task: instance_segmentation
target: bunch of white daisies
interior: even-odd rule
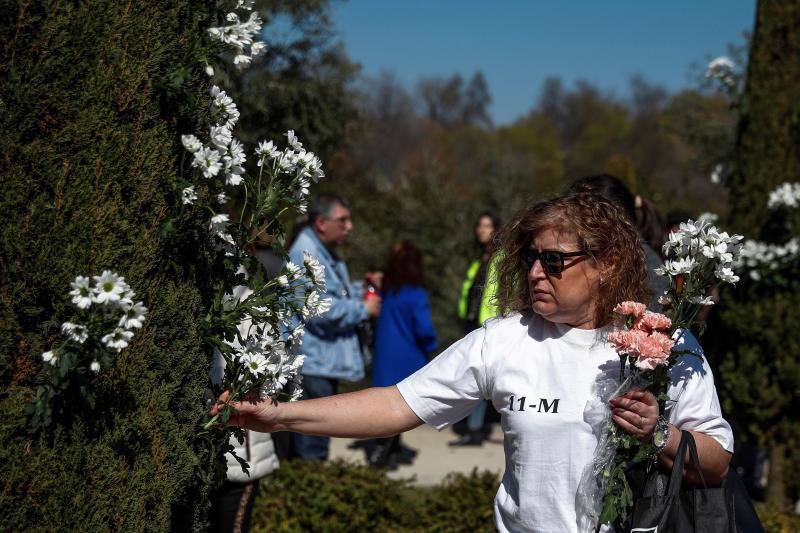
[[[102,365],[111,361],[111,353],[118,353],[128,346],[134,336],[134,330],[141,328],[145,320],[147,309],[141,301],[135,301],[135,293],[122,277],[106,269],[101,275],[91,277],[77,276],[71,284],[71,302],[77,310],[76,315],[71,321],[64,322],[60,327],[65,341],[42,354],[43,361],[57,367],[65,354],[85,354],[89,357],[78,357],[75,363],[81,363],[80,358],[90,362],[89,369],[95,373],[99,372]]]

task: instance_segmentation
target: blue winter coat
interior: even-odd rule
[[[406,285],[400,288],[397,292],[387,291],[382,294],[382,305],[375,335],[373,366],[373,385],[378,386],[387,386],[394,385],[428,363],[428,357],[437,347],[436,333],[433,325],[426,291],[422,287]]]
[[[309,251],[325,268],[326,293],[321,297],[332,299],[331,309],[320,317],[316,317],[308,321],[302,343],[302,352],[307,356],[302,369],[302,374],[307,375],[354,381],[364,378],[364,366],[357,333],[356,326],[369,316],[362,301],[363,287],[351,284],[346,265],[343,260],[325,246],[310,227],[306,227],[297,237],[289,252],[290,260],[299,266],[303,266],[303,251]]]

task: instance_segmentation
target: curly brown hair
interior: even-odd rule
[[[502,313],[519,312],[527,314],[533,311],[527,277],[529,270],[520,252],[530,246],[534,236],[548,229],[574,235],[580,248],[588,252],[598,268],[604,269],[595,306],[595,325],[600,328],[613,320],[613,307],[618,303],[627,300],[647,302],[650,296],[646,283],[646,267],[644,254],[637,229],[623,210],[608,200],[598,195],[578,192],[539,203],[518,213],[510,223],[502,229],[496,251],[499,255],[497,304]]]

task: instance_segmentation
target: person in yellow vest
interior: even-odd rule
[[[463,284],[458,306],[458,316],[462,320],[466,334],[482,326],[485,321],[497,315],[497,308],[494,298],[496,291],[496,285],[489,276],[492,239],[500,227],[500,218],[489,212],[483,212],[478,216],[474,229],[475,238],[482,251],[481,255],[470,263]]]
[[[465,335],[479,328],[489,319],[499,315],[495,298],[497,287],[494,274],[497,260],[492,258],[492,241],[501,224],[499,217],[488,211],[478,215],[474,228],[475,239],[482,251],[481,255],[470,263],[462,288],[458,309],[458,316],[463,321]],[[452,446],[479,446],[490,436],[491,424],[486,422],[487,401],[481,401],[466,420],[466,429],[459,423],[453,428],[458,432],[464,433],[457,439],[448,444]]]

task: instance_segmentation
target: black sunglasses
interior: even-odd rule
[[[521,252],[521,257],[530,270],[538,259],[547,274],[556,274],[560,273],[565,269],[564,258],[567,257],[587,256],[591,255],[587,251],[565,252],[550,250],[544,250],[539,252],[529,249],[523,249]]]

